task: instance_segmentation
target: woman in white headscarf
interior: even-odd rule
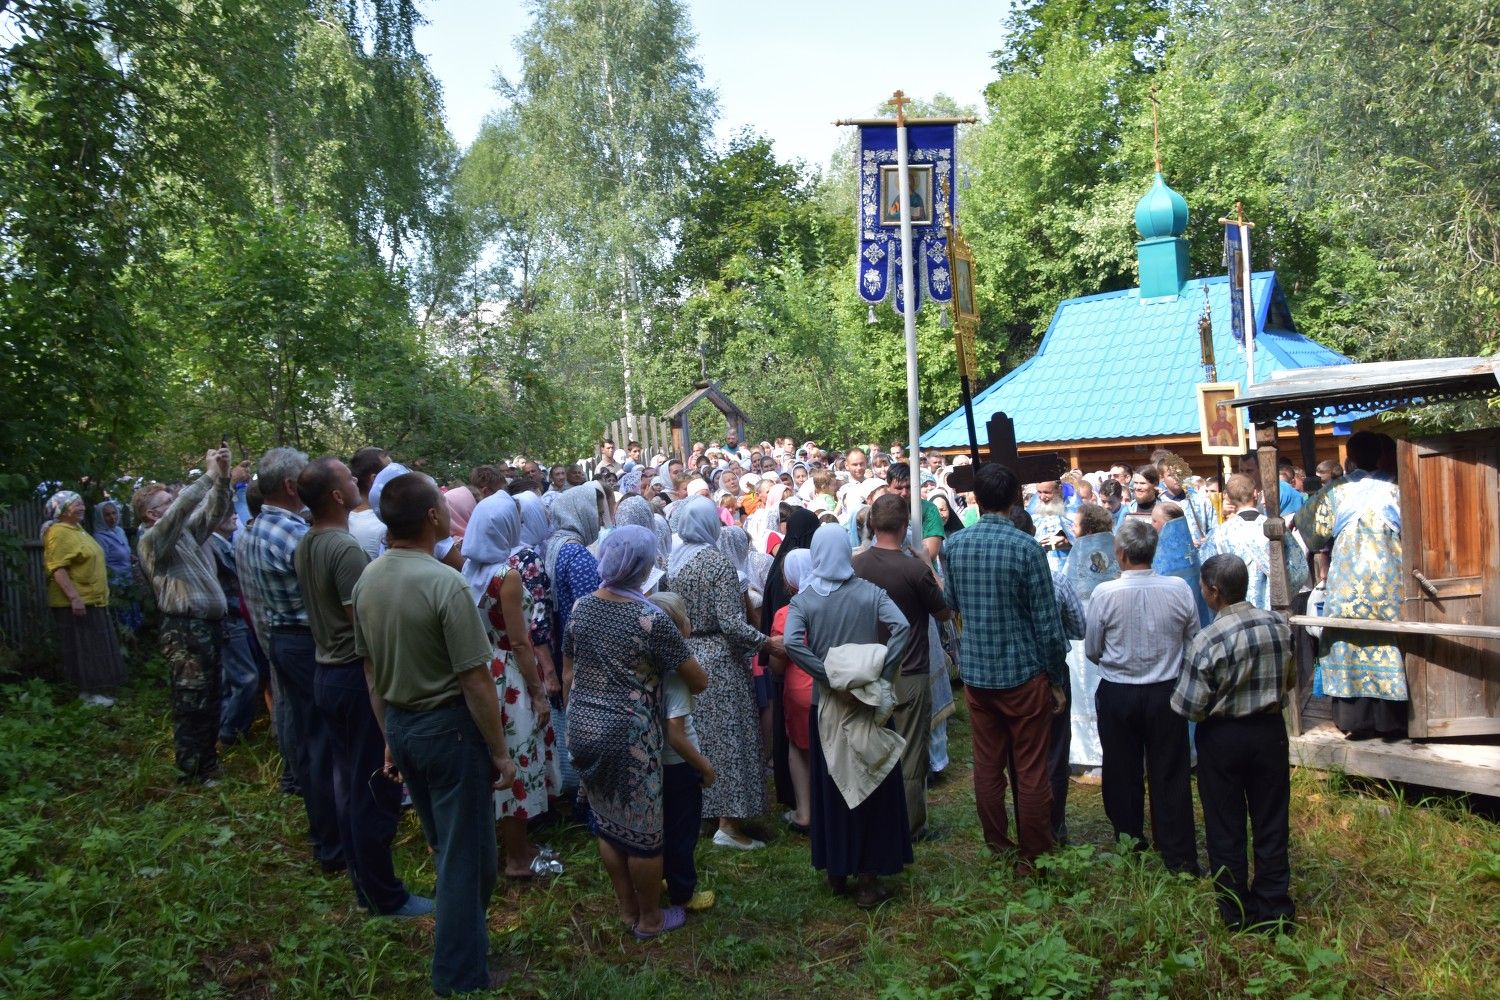
[[[732,563],[716,547],[722,526],[713,503],[703,496],[682,500],[670,523],[680,541],[671,552],[666,587],[683,598],[693,632],[687,644],[710,678],[709,690],[698,699],[693,712],[702,751],[719,777],[704,793],[703,815],[720,817],[714,844],[748,851],[765,845],[742,832],[741,822],[766,810],[763,756],[752,676],[748,656],[768,644],[765,636],[748,623],[739,578]],[[772,652],[780,648],[779,640],[772,640]]]
[[[666,571],[670,542],[663,548],[659,540],[664,532],[670,540],[670,531],[667,527],[665,519],[655,513],[648,502],[640,495],[626,496],[620,503],[616,512],[616,529],[629,525],[639,526],[651,532],[658,541],[658,548],[653,561],[653,568],[642,588],[644,593],[650,594],[655,591]]]
[[[463,541],[464,571],[488,632],[493,652],[491,669],[500,698],[506,743],[518,771],[514,783],[493,793],[505,854],[504,876],[513,879],[528,879],[538,875],[561,873],[561,866],[552,855],[533,846],[527,834],[527,820],[546,812],[549,798],[561,792],[561,771],[553,747],[557,738],[550,724],[551,710],[530,630],[535,607],[533,595],[511,557],[521,548],[521,515],[516,501],[504,492],[492,494],[474,508]]]
[[[48,603],[60,634],[64,678],[79,688],[79,699],[87,704],[105,707],[115,704],[109,694],[127,679],[114,622],[109,612],[109,587],[106,557],[100,545],[81,527],[85,506],[78,493],[64,490],[51,495],[45,506],[46,519],[41,530],[44,567],[48,575]]]
[[[855,902],[862,907],[875,907],[892,895],[877,879],[898,873],[913,860],[899,760],[855,807],[850,808],[829,768],[817,720],[822,703],[832,698],[825,658],[835,646],[885,643],[886,651],[881,678],[889,684],[899,668],[911,632],[903,614],[884,590],[855,576],[847,532],[841,525],[824,525],[813,535],[810,574],[790,604],[785,626],[785,649],[788,659],[813,677],[815,684],[809,722],[809,752],[812,859],[814,868],[825,871],[835,893],[848,891],[848,876],[856,876]]]

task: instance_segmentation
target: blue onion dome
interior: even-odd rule
[[[1182,236],[1188,221],[1188,205],[1181,195],[1166,184],[1162,174],[1157,172],[1150,190],[1138,201],[1135,210],[1135,226],[1143,239]]]

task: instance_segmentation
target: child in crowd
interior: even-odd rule
[[[810,510],[819,515],[826,513],[831,514],[837,507],[837,485],[834,474],[826,469],[817,469],[812,474],[812,480],[814,487],[814,492],[808,504]]]
[[[716,776],[711,764],[700,751],[692,716],[692,697],[683,681],[673,673],[663,679],[662,702],[665,721],[665,745],[662,753],[663,781],[663,875],[670,903],[692,912],[706,911],[714,906],[715,896],[711,890],[697,891],[695,849],[702,821],[702,790],[714,783]],[[650,600],[669,616],[686,639],[691,633],[686,605],[676,593],[664,592],[650,596]]]

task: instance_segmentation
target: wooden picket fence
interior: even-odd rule
[[[52,642],[51,618],[48,609],[40,529],[45,517],[41,499],[31,499],[0,510],[0,644],[15,650],[34,650]]]
[[[626,454],[627,445],[630,440],[638,441],[642,446],[644,457],[648,462],[653,454],[671,455],[673,445],[670,427],[666,422],[657,418],[637,415],[633,423],[628,425],[624,416],[606,425],[603,435],[616,443],[617,461]]]

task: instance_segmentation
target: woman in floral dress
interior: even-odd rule
[[[550,724],[550,709],[532,636],[532,623],[536,610],[534,588],[542,571],[534,558],[527,564],[515,556],[520,544],[521,515],[513,497],[499,492],[483,500],[473,511],[464,539],[465,572],[487,629],[493,650],[492,671],[499,694],[507,746],[518,770],[513,785],[493,793],[505,855],[505,876],[517,879],[561,871],[556,859],[532,846],[526,830],[527,820],[547,811],[549,797],[559,793],[561,784],[555,734]],[[532,570],[531,580],[526,580],[527,566]]]
[[[709,689],[696,702],[693,714],[702,749],[719,777],[704,793],[703,815],[719,817],[719,829],[712,840],[718,846],[749,850],[765,846],[742,831],[740,821],[762,814],[766,808],[765,781],[758,712],[748,656],[766,646],[779,653],[782,640],[770,639],[748,623],[738,576],[732,563],[715,547],[721,527],[714,504],[704,496],[685,499],[674,513],[671,526],[682,542],[672,550],[666,587],[684,598],[693,630],[687,646],[710,677]]]

